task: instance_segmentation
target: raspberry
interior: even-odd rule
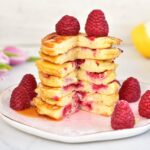
[[[113,129],[117,130],[119,129],[132,128],[134,127],[135,121],[134,115],[130,107],[128,102],[123,100],[119,101],[116,105],[113,113],[111,119],[111,125]]]
[[[85,30],[88,36],[92,36],[99,37],[107,36],[109,31],[109,27],[107,21],[105,19],[104,13],[100,10],[96,9],[98,10],[93,10],[88,16],[85,27]]]
[[[67,116],[71,113],[72,107],[72,106],[73,105],[69,104],[66,106],[65,107],[63,111],[63,116]]]
[[[147,90],[143,95],[141,98],[140,102],[139,103],[139,113],[142,117],[149,118],[150,120],[150,90]]]
[[[21,87],[16,87],[13,91],[11,95],[10,103],[10,107],[15,110],[23,110],[30,107],[30,98],[26,90],[23,86],[19,86]]]
[[[58,22],[55,27],[56,31],[58,35],[68,35],[66,36],[76,35],[78,34],[80,29],[80,25],[78,21],[75,17],[66,15],[62,17]]]
[[[140,85],[138,80],[132,77],[129,77],[128,79],[124,81],[121,88],[120,89],[119,93],[120,99],[121,99],[125,100],[129,102],[133,102],[138,101],[139,97],[140,99],[141,92]]]
[[[80,65],[84,63],[86,61],[83,59],[77,59],[75,62],[77,68],[80,68]]]
[[[104,78],[104,71],[103,73],[91,72],[87,72],[87,75],[94,79],[99,79]]]
[[[35,79],[33,75],[31,74],[28,74],[24,75],[24,76],[21,81],[19,85],[19,86],[23,86],[26,90],[29,95],[31,101],[36,95],[35,90],[37,86],[36,80]]]

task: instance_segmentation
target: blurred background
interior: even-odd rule
[[[18,45],[28,46],[33,45],[39,45],[40,39],[46,34],[54,31],[56,22],[64,15],[67,14],[72,15],[77,17],[81,23],[82,31],[84,31],[84,26],[87,16],[91,10],[96,8],[101,9],[105,12],[106,17],[109,23],[110,31],[110,35],[119,37],[124,40],[124,43],[130,43],[130,32],[133,27],[134,26],[139,23],[144,22],[150,21],[150,1],[148,0],[89,0],[33,0],[0,0],[0,46],[4,46],[9,44]]]
[[[136,51],[131,40],[130,34],[132,29],[137,25],[143,22],[150,22],[150,0],[135,0],[131,1],[127,0],[41,0],[0,0],[0,48],[2,49],[8,45],[16,46],[33,55],[38,55],[38,51],[40,47],[40,41],[42,37],[51,32],[55,32],[55,24],[62,16],[66,14],[76,16],[79,20],[81,24],[81,31],[85,32],[84,31],[84,27],[87,16],[91,10],[96,9],[102,9],[105,13],[110,29],[109,35],[121,38],[123,41],[121,48],[125,51],[118,60],[119,65],[118,70],[118,79],[124,79],[130,76],[135,76],[140,80],[144,82],[150,82],[149,78],[150,74],[150,59],[145,58]],[[17,81],[25,72],[35,72],[36,75],[36,69],[33,64],[27,64],[19,66],[11,71],[12,72],[8,75],[14,77],[13,73],[17,71],[17,79],[13,78],[13,82]],[[150,49],[146,48],[149,52]],[[9,81],[5,81],[5,83]]]

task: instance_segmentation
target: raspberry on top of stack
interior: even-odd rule
[[[118,100],[118,92],[120,87],[119,83],[116,79],[116,72],[115,72],[117,65],[114,61],[122,52],[119,48],[113,47],[113,45],[119,45],[121,41],[120,39],[108,36],[109,27],[107,22],[105,19],[104,13],[100,10],[93,10],[89,15],[86,22],[85,29],[86,33],[79,33],[80,27],[78,20],[74,17],[66,15],[67,16],[62,17],[56,25],[56,33],[52,33],[48,35],[42,39],[41,44],[40,55],[41,59],[37,61],[37,66],[41,82],[38,86],[36,90],[37,96],[35,97],[33,102],[37,109],[39,114],[43,114],[55,119],[60,119],[73,113],[74,113],[80,109],[102,115],[109,116],[112,114],[115,105]]]

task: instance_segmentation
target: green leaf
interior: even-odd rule
[[[40,59],[41,58],[37,57],[31,56],[33,57],[29,57],[27,60],[27,62],[34,62]]]
[[[9,57],[17,57],[18,55],[13,53],[7,52],[3,52]]]
[[[0,69],[4,69],[11,70],[13,68],[11,66],[6,64],[1,64],[0,62]]]

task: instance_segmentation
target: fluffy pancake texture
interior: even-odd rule
[[[88,59],[103,60],[112,60],[116,58],[120,55],[121,51],[120,49],[116,48],[100,49],[92,49],[92,50],[88,48],[79,48],[77,54],[77,59]]]
[[[39,97],[43,100],[42,101],[46,102],[48,104],[60,106],[64,106],[69,104],[73,102],[73,98],[75,93],[73,92],[63,97],[61,97],[57,99],[54,97],[55,98],[50,98],[46,96],[48,95],[40,94],[39,92],[38,97]]]
[[[96,48],[104,49],[112,47],[112,45],[119,45],[121,42],[121,40],[117,38],[108,36],[106,37],[87,37],[87,35],[85,34],[80,34],[78,37],[78,46],[81,47],[87,47],[93,49],[98,49]]]
[[[63,77],[70,73],[74,71],[76,67],[76,63],[74,62],[68,62],[61,65],[51,63],[46,61],[40,60],[39,59],[36,63],[38,70],[41,72],[52,75],[59,77]]]
[[[76,74],[78,73],[74,71],[74,72],[71,73],[62,78],[60,77],[54,76],[40,72],[39,71],[39,76],[42,83],[44,85],[52,87],[62,87],[66,86],[70,84],[76,83],[78,81],[77,76]]]
[[[111,61],[104,61],[89,59],[87,59],[80,64],[80,68],[89,72],[97,72],[97,73],[106,71],[107,70],[115,70],[117,66],[118,65]]]
[[[77,40],[77,36],[61,36],[55,33],[51,33],[53,34],[50,34],[43,38],[41,42],[41,49],[43,52],[44,53],[51,56],[55,56],[61,54],[66,53],[68,50],[73,48],[76,47]]]
[[[86,111],[100,115],[106,116],[107,117],[112,115],[115,105],[111,106],[102,105],[101,103],[97,102],[92,103],[92,104],[88,102],[83,102],[85,103],[80,104],[80,108],[85,111]]]
[[[104,105],[108,106],[112,106],[113,105],[118,101],[119,97],[118,93],[114,93],[110,95],[108,95],[97,93],[92,94],[94,93],[85,93],[87,92],[83,93],[82,92],[80,93],[79,94],[80,99],[81,97],[80,101],[94,102],[98,102]]]
[[[54,119],[61,119],[75,112],[80,109],[101,115],[110,116],[112,113],[115,105],[118,100],[118,93],[120,85],[116,79],[116,72],[117,64],[113,61],[123,52],[118,48],[112,47],[115,45],[119,45],[121,41],[120,39],[112,37],[89,37],[85,34],[81,33],[75,36],[63,36],[53,33],[44,37],[41,42],[40,55],[41,59],[36,62],[39,74],[40,80],[41,81],[36,89],[37,97],[34,98],[33,102],[36,107],[39,114],[46,115]]]
[[[115,81],[116,75],[115,71],[113,71],[111,70],[99,73],[95,72],[90,72],[80,69],[78,70],[77,70],[69,74],[64,77],[51,76],[51,75],[40,72],[39,71],[39,76],[42,84],[46,86],[53,87],[64,87],[68,85],[73,84],[78,82],[78,80],[92,82],[90,83],[99,84],[107,84],[113,81],[114,79]]]
[[[57,33],[52,33],[43,38],[41,42],[41,51],[46,54],[51,56],[55,56],[57,55],[66,53],[69,50],[75,47],[87,47],[91,49],[95,49],[99,48],[100,49],[109,48],[113,45],[119,45],[121,41],[122,40],[112,37],[98,37],[91,40],[92,39],[88,38],[85,34],[80,34],[76,36],[62,36],[55,34]]]
[[[80,81],[80,86],[78,86],[77,91],[87,92],[92,93],[98,93],[108,95],[110,95],[118,92],[120,87],[119,83],[116,81],[111,82],[113,83],[105,84],[95,84],[88,82],[84,81]]]
[[[65,106],[60,107],[62,106],[52,105],[48,104],[41,100],[41,98],[37,97],[33,99],[33,102],[37,109],[37,111],[39,114],[49,116],[49,117],[57,120],[59,119],[63,119],[63,117],[68,116],[77,111],[78,109],[78,104],[74,102],[71,103]]]
[[[60,98],[68,95],[74,91],[75,91],[74,86],[71,86],[68,88],[63,87],[59,88],[54,88],[47,86],[44,85],[40,83],[37,88],[36,90],[36,94],[37,93],[41,95],[43,95],[49,98],[55,99],[56,100],[60,99]]]
[[[79,71],[78,69],[78,73],[77,75],[79,80],[84,81],[90,82],[96,84],[107,84],[113,81],[114,79],[115,81],[116,75],[115,71],[113,71],[111,70],[99,73],[95,72],[90,72],[80,69]]]
[[[42,95],[47,98],[49,99],[53,99],[57,101],[58,100],[70,94],[75,91],[79,91],[93,93],[99,93],[107,95],[111,95],[112,94],[117,93],[120,87],[120,84],[116,81],[114,81],[111,83],[103,85],[105,84],[99,84],[99,85],[84,81],[77,81],[79,82],[75,84],[71,84],[65,87],[59,88],[52,88],[48,86],[44,86],[43,84],[39,84],[36,90],[36,92],[38,95]]]
[[[73,61],[77,59],[87,59],[104,60],[112,60],[116,58],[120,55],[121,51],[121,50],[117,48],[101,49],[94,49],[94,50],[87,48],[75,47],[77,48],[74,48],[70,50],[66,53],[60,55],[54,56],[50,56],[46,54],[42,51],[40,53],[41,58],[44,60],[49,61],[53,63],[60,64],[62,64],[68,61]]]
[[[109,95],[99,94],[97,93],[93,94],[89,93],[85,93],[83,97],[82,95],[84,94],[81,95],[82,98],[80,102],[81,109],[87,111],[95,113],[101,115],[110,116],[112,113],[115,105],[119,98],[119,95],[117,94]]]

